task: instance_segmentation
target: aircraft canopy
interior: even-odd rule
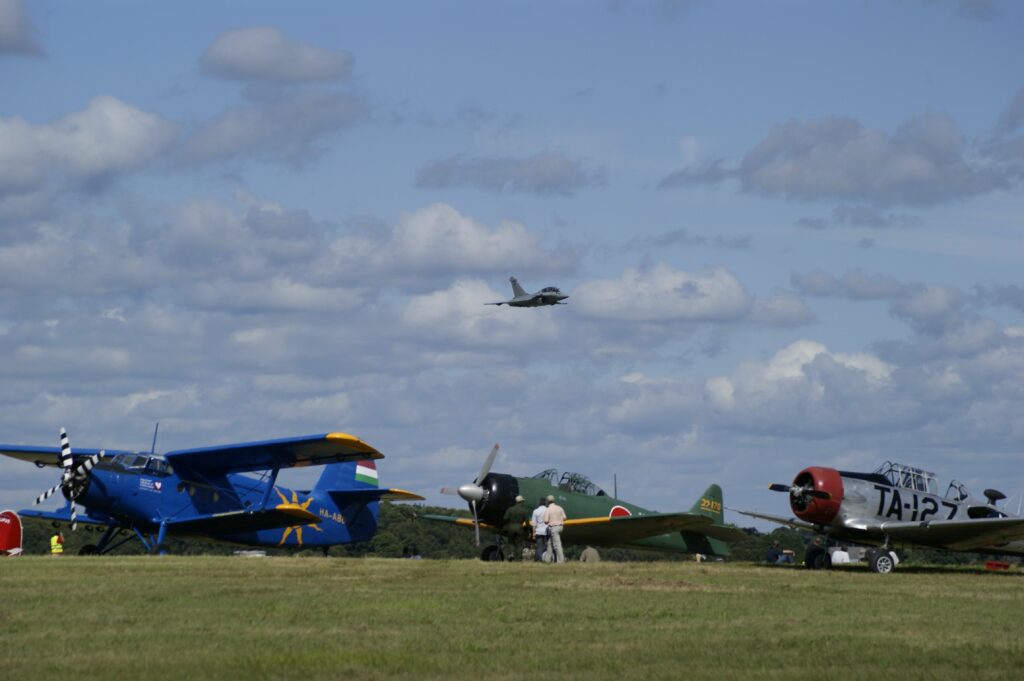
[[[582,474],[566,471],[559,476],[557,469],[548,469],[533,476],[536,479],[547,479],[551,485],[555,486],[564,491],[573,492],[591,496],[607,496],[605,492],[594,484],[588,477]]]

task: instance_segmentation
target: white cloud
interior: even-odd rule
[[[320,155],[323,151],[317,145],[324,137],[361,119],[367,110],[365,104],[358,96],[326,90],[305,90],[286,92],[242,106],[230,108],[216,118],[195,128],[184,141],[180,153],[180,158],[187,163],[203,163],[248,156],[299,165]]]
[[[117,176],[140,168],[160,155],[175,138],[177,129],[175,124],[156,115],[142,111],[111,96],[96,96],[84,110],[69,114],[49,124],[36,125],[17,117],[0,120],[0,197],[7,195],[26,200],[54,184],[80,188],[103,183]]]
[[[339,50],[334,51],[312,46],[302,42],[288,39],[277,29],[272,27],[248,27],[225,32],[205,51],[200,60],[201,69],[209,75],[234,80],[256,80],[286,82],[329,81],[342,79],[348,76],[352,67],[353,59],[350,53]]]
[[[866,128],[857,120],[847,117],[824,117],[807,121],[791,120],[773,127],[762,141],[748,151],[738,166],[726,169],[718,161],[701,170],[684,169],[663,179],[659,185],[664,188],[697,184],[715,184],[729,178],[737,178],[745,191],[802,201],[833,200],[857,201],[877,205],[908,204],[928,205],[966,198],[1007,186],[1011,178],[971,156],[964,135],[949,116],[935,114],[911,118],[892,133]]]
[[[746,316],[754,303],[736,277],[721,267],[697,273],[680,271],[662,263],[645,271],[627,268],[619,279],[608,279],[586,282],[575,289],[572,296],[574,306],[585,315],[596,318],[636,321],[671,321],[720,322],[737,321]]]

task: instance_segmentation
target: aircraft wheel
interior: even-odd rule
[[[826,569],[831,566],[831,561],[828,552],[823,548],[816,545],[812,545],[806,550],[804,563],[807,568],[815,570]]]
[[[486,547],[481,554],[481,560],[486,561],[504,561],[504,555],[499,546],[491,545]]]
[[[93,544],[89,544],[82,547],[79,551],[78,555],[83,556],[88,556],[99,555],[99,551],[97,546]]]
[[[874,573],[887,574],[893,571],[895,563],[891,554],[888,550],[872,549],[868,551],[867,559],[870,568]]]

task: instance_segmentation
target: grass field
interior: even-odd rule
[[[824,572],[734,564],[618,563],[551,565],[369,559],[189,557],[126,557],[26,557],[0,561],[0,679],[384,679],[554,678],[647,679],[1024,679],[1024,575],[900,568],[897,573],[883,577],[858,569]]]

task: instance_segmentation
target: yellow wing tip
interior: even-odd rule
[[[381,497],[384,499],[398,501],[426,501],[425,497],[419,495],[405,490],[395,488],[391,488]]]
[[[333,432],[326,434],[325,439],[329,441],[339,441],[344,442],[349,446],[356,450],[367,454],[369,458],[383,458],[384,455],[377,450],[372,446],[357,437],[347,433],[339,432]]]

